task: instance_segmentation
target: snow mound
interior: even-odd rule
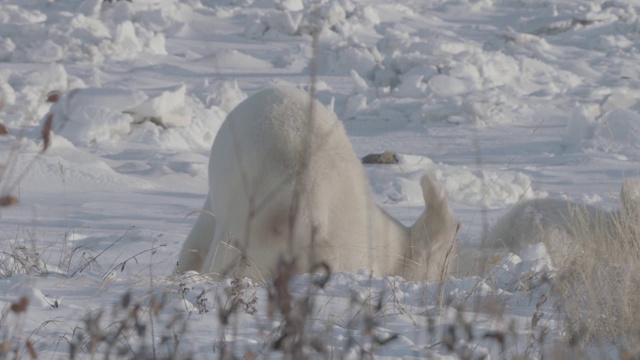
[[[361,5],[349,0],[322,0],[306,6],[299,0],[287,0],[276,3],[273,9],[259,13],[251,26],[247,27],[244,36],[251,38],[276,39],[289,36],[309,35],[314,29],[320,30],[320,38],[337,38],[336,34],[347,35],[363,28],[370,28],[380,22],[380,18],[374,8],[368,5]]]
[[[114,141],[128,134],[131,130],[130,126],[133,121],[133,117],[125,112],[143,103],[148,97],[140,91],[117,88],[88,88],[86,89],[77,89],[69,92],[60,98],[51,108],[51,113],[53,117],[55,131],[77,145],[88,145]]]
[[[217,67],[236,69],[240,68],[246,71],[248,68],[255,69],[264,70],[274,67],[270,62],[262,60],[240,51],[233,49],[229,50],[223,50],[215,53],[207,60],[212,62]]]
[[[182,26],[184,22],[179,16],[182,4],[172,1],[130,3],[125,1],[107,2],[95,0],[87,0],[73,4],[50,3],[47,7],[46,14],[36,9],[21,8],[13,5],[4,5],[0,7],[0,24],[11,24],[16,28],[6,32],[0,40],[0,58],[16,62],[50,63],[68,60],[88,60],[95,63],[101,63],[108,59],[124,60],[137,58],[141,54],[167,54],[165,43],[166,34]],[[46,23],[46,29],[41,25]]]
[[[381,38],[376,45],[376,54],[380,54],[367,74],[369,80],[379,91],[368,93],[368,100],[374,104],[374,115],[378,102],[382,108],[388,102],[376,100],[390,96],[403,99],[410,98],[416,100],[403,102],[403,113],[406,119],[417,121],[431,121],[446,120],[456,123],[477,121],[488,124],[510,122],[508,113],[516,109],[509,105],[508,99],[497,99],[493,89],[510,83],[522,70],[517,61],[510,57],[502,54],[483,51],[479,45],[446,32],[430,31],[419,34],[409,34],[401,25],[380,27]],[[522,94],[522,89],[513,89]]]
[[[438,96],[444,97],[448,97],[466,94],[472,90],[474,90],[472,86],[463,80],[447,75],[443,75],[439,74],[431,78],[428,82],[429,87],[434,94]],[[419,77],[420,81],[423,79]]]
[[[599,110],[608,108],[608,104],[604,103],[602,107],[592,106],[579,106],[575,108],[568,121],[563,138],[563,144],[566,149],[572,150],[590,149],[624,155],[631,158],[637,158],[637,151],[640,147],[640,113],[631,109],[620,107],[616,107],[601,115]]]
[[[0,61],[9,61],[11,57],[13,52],[16,48],[15,44],[10,38],[6,38],[0,37]]]
[[[6,72],[0,71],[0,101],[4,102],[4,107],[0,109],[0,114],[4,113],[4,124],[11,126],[16,126],[32,125],[48,112],[50,105],[45,100],[51,92],[65,91],[71,83],[84,84],[76,78],[68,75],[63,65],[59,64],[40,66],[33,70]]]
[[[507,204],[513,204],[522,199],[532,198],[538,196],[544,196],[546,193],[533,190],[530,178],[526,175],[520,172],[512,173],[514,172],[473,171],[466,168],[459,168],[448,166],[443,166],[435,172],[436,178],[442,185],[453,201],[474,206],[479,206],[489,208],[494,208],[503,206]]]
[[[190,97],[186,97],[185,102],[186,108],[192,109],[193,113],[191,122],[186,126],[180,126],[163,128],[150,121],[146,121],[142,123],[132,126],[131,133],[127,136],[127,140],[136,143],[145,144],[153,147],[157,149],[176,151],[195,150],[208,152],[217,132],[227,115],[228,114],[216,106],[207,109],[202,107],[202,104]]]
[[[426,157],[406,155],[400,155],[400,164],[396,165],[372,166],[367,167],[373,190],[380,202],[387,204],[399,204],[413,206],[425,206],[419,180],[424,173],[431,173],[448,195],[449,199],[455,203],[492,208],[497,208],[516,203],[520,200],[535,197],[546,196],[546,193],[533,190],[531,181],[528,176],[520,172],[515,173],[511,172],[473,171],[467,168],[435,163]]]
[[[636,153],[640,148],[640,113],[627,109],[615,109],[606,114],[596,126],[594,133],[594,145],[599,149],[610,152],[620,152],[626,150]]]
[[[63,48],[59,45],[50,40],[45,40],[45,41],[37,43],[36,46],[27,53],[27,59],[32,62],[37,63],[53,63],[62,60],[64,56],[64,52]]]
[[[362,75],[367,74],[382,58],[373,45],[358,41],[356,34],[368,34],[375,33],[374,27],[380,23],[380,18],[375,8],[369,5],[359,4],[350,0],[323,0],[310,5],[302,6],[301,1],[288,1],[276,3],[274,8],[258,13],[254,18],[252,23],[245,29],[244,36],[253,39],[258,39],[266,41],[286,39],[295,36],[307,36],[318,30],[320,42],[319,47],[318,65],[320,73],[347,75],[353,69]]]
[[[130,141],[159,146],[163,149],[174,149],[208,148],[226,113],[216,106],[206,109],[194,99],[187,95],[186,85],[175,85],[166,87],[139,90],[124,88],[87,88],[73,90],[63,95],[50,109],[54,123],[53,129],[55,133],[62,136],[77,146],[84,146],[115,143],[121,141]],[[222,87],[212,94],[209,102],[225,107],[229,107],[245,95],[239,89]]]
[[[595,117],[599,115],[599,109],[595,106],[587,107],[589,106],[581,105],[574,108],[568,120],[563,137],[563,144],[566,150],[574,150],[582,147],[584,141],[593,137],[594,129],[596,125]]]
[[[163,127],[187,126],[192,119],[192,110],[185,105],[186,91],[186,87],[183,83],[182,85],[151,89],[145,90],[145,94],[149,97],[144,101],[134,107],[129,109],[127,112],[132,114],[137,122],[148,120],[158,124]]]
[[[504,256],[498,264],[491,269],[489,278],[498,288],[512,292],[517,291],[533,289],[543,284],[549,277],[553,275],[555,269],[545,246],[542,242],[534,244],[529,244],[523,247],[520,256],[510,253]]]
[[[41,23],[47,20],[47,15],[40,11],[36,9],[31,9],[23,8],[19,6],[10,4],[4,4],[4,3],[0,5],[0,24],[18,25],[22,25],[33,24]]]
[[[229,81],[204,79],[202,83],[195,87],[192,91],[193,96],[196,97],[208,108],[215,106],[228,113],[247,97],[247,94],[239,88],[237,81]]]

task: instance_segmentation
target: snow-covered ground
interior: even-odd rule
[[[164,336],[178,334],[180,352],[202,360],[219,356],[223,348],[277,357],[268,346],[279,333],[279,318],[268,317],[268,293],[263,284],[248,284],[232,294],[229,283],[217,283],[198,277],[172,277],[177,254],[206,195],[208,150],[225,115],[248,95],[273,83],[309,88],[313,24],[321,24],[317,55],[317,97],[341,117],[358,155],[389,150],[401,153],[401,164],[367,166],[376,201],[404,223],[412,223],[423,209],[419,178],[426,170],[434,173],[445,189],[462,226],[459,235],[462,249],[472,249],[480,242],[482,230],[522,198],[552,196],[615,209],[622,180],[640,175],[640,6],[634,0],[390,0],[148,0],[118,1],[86,0],[0,0],[0,120],[12,135],[0,137],[1,195],[19,196],[19,205],[1,209],[0,225],[0,350],[18,346],[26,357],[26,338],[41,358],[63,358],[101,310],[106,312],[97,326],[107,330],[124,310],[117,310],[128,291],[133,301],[152,306],[163,295],[164,308],[151,316],[155,330],[140,336],[165,353]],[[324,289],[316,289],[306,275],[294,278],[291,288],[300,296],[311,292],[315,310],[306,326],[333,356],[359,357],[364,348],[380,358],[455,358],[454,352],[496,358],[519,356],[537,358],[560,338],[559,314],[545,298],[548,288],[534,279],[525,285],[518,282],[519,276],[551,265],[534,261],[545,250],[535,246],[509,261],[491,278],[449,278],[444,289],[448,307],[437,309],[438,284],[406,282],[399,278],[369,278],[366,273],[335,273]],[[220,318],[226,298],[241,297],[246,305],[224,327]],[[51,147],[42,155],[41,126],[50,111],[54,118]],[[31,299],[25,315],[9,310],[22,295]],[[504,349],[496,334],[508,333]],[[129,345],[137,351],[138,338],[132,334]],[[88,358],[89,344],[78,350]],[[185,318],[172,324],[174,313]],[[480,303],[492,303],[495,308],[475,306]],[[383,345],[375,341],[397,336]]]

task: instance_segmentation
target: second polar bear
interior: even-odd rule
[[[628,179],[623,182],[620,194],[620,200],[621,206],[619,210],[607,211],[598,207],[573,203],[564,199],[550,198],[533,199],[524,201],[516,205],[494,225],[486,238],[485,244],[489,246],[486,250],[495,254],[508,251],[518,254],[526,245],[540,242],[544,243],[554,263],[561,264],[579,252],[586,240],[609,241],[618,236],[629,236],[636,237],[640,242],[640,179]]]

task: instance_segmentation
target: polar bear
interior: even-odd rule
[[[445,194],[430,176],[424,176],[421,180],[426,209],[413,226],[405,227],[375,204],[365,171],[353,149],[341,122],[336,115],[304,92],[290,87],[277,86],[260,91],[240,103],[228,116],[218,132],[211,150],[209,166],[209,193],[198,219],[183,245],[177,267],[178,272],[193,270],[213,275],[246,276],[259,280],[271,277],[280,258],[295,259],[296,271],[305,273],[318,263],[328,264],[332,270],[353,272],[365,268],[377,275],[398,275],[410,279],[436,280],[453,262],[458,224],[452,213]]]
[[[640,179],[628,179],[623,182],[620,194],[621,209],[612,211],[607,211],[598,207],[574,203],[567,200],[554,198],[545,198],[526,200],[517,204],[505,215],[498,220],[485,239],[485,246],[495,254],[502,250],[518,254],[526,244],[544,243],[554,263],[560,265],[568,260],[573,256],[580,253],[580,248],[585,246],[585,241],[591,240],[606,241],[617,237],[630,235],[640,241]]]

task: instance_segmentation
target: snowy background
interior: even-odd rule
[[[480,241],[484,223],[490,225],[520,199],[553,195],[610,209],[619,206],[618,192],[623,179],[640,175],[640,6],[634,0],[390,0],[142,0],[104,2],[100,0],[0,0],[0,120],[12,135],[0,137],[1,195],[18,195],[20,205],[1,209],[0,225],[0,342],[10,339],[16,347],[28,338],[41,358],[62,358],[81,327],[87,333],[87,316],[113,308],[127,292],[144,305],[163,293],[167,304],[158,321],[177,312],[188,318],[186,332],[180,332],[180,351],[200,359],[212,358],[230,345],[239,356],[248,351],[266,356],[280,323],[266,315],[267,292],[262,284],[247,284],[243,293],[249,308],[234,317],[234,329],[222,328],[218,317],[230,284],[194,277],[171,277],[181,245],[196,218],[190,213],[201,208],[207,189],[208,149],[227,113],[248,95],[273,83],[308,88],[312,54],[311,24],[319,18],[317,97],[341,117],[358,156],[390,150],[401,154],[401,164],[367,167],[376,201],[407,225],[423,211],[419,179],[425,171],[433,172],[446,191],[462,226],[459,236],[462,249],[473,249]],[[332,354],[358,357],[362,349],[370,349],[376,357],[453,358],[445,339],[452,324],[473,323],[473,338],[455,337],[454,348],[477,357],[538,357],[561,336],[556,309],[540,300],[548,290],[541,284],[522,284],[516,279],[542,266],[530,261],[545,250],[534,248],[504,265],[500,274],[487,278],[450,278],[444,291],[451,307],[436,309],[437,283],[408,283],[399,278],[370,278],[365,274],[336,273],[325,288],[313,290],[316,312],[307,326],[319,334]],[[41,155],[40,127],[49,111],[55,117],[51,148]],[[469,309],[476,298],[499,298],[502,317],[492,316],[492,309]],[[381,347],[363,329],[366,318],[375,319],[374,333],[381,338],[399,336]],[[22,295],[32,299],[24,316],[7,310]],[[510,338],[505,349],[488,334],[508,328]],[[293,288],[305,294],[309,281],[303,276],[295,278]],[[383,306],[367,318],[367,304],[380,302]],[[166,318],[155,332],[159,341]],[[552,334],[538,342],[542,331]]]

